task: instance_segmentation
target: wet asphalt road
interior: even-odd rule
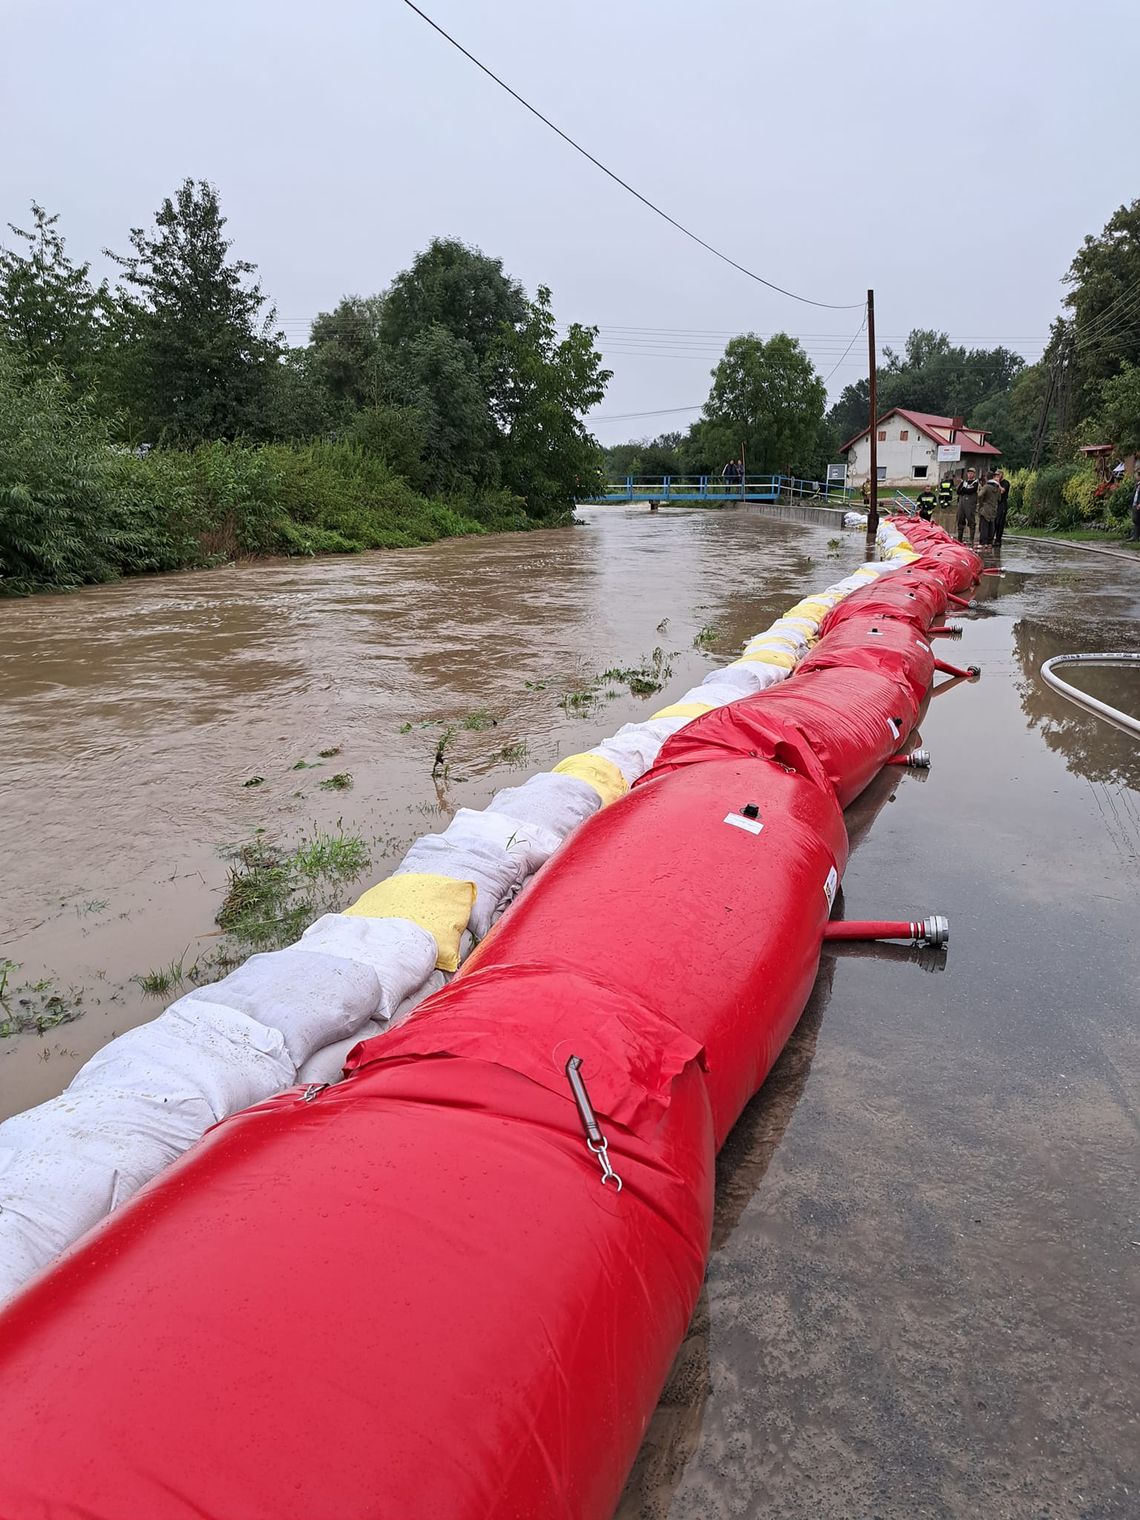
[[[980,611],[962,615],[963,641],[939,645],[946,660],[983,666],[981,682],[959,684],[932,700],[920,731],[935,760],[930,776],[884,775],[848,814],[855,848],[843,885],[846,917],[912,917],[934,910],[950,915],[951,945],[945,957],[878,947],[827,951],[812,1001],[780,1064],[733,1132],[720,1159],[714,1250],[704,1295],[619,1510],[620,1517],[778,1517],[785,1520],[938,1520],[968,1516],[1132,1520],[1140,1514],[1140,964],[1135,939],[1140,891],[1140,748],[1045,688],[1039,663],[1058,651],[1139,647],[1140,568],[1067,548],[1006,542],[1004,579],[984,581]],[[1096,693],[1140,713],[1140,695],[1106,672]]]

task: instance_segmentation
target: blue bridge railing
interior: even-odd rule
[[[803,480],[795,477],[769,474],[751,475],[731,481],[716,475],[632,476],[606,482],[596,493],[581,498],[583,503],[613,503],[643,501],[727,503],[731,501],[776,502],[787,498],[821,500],[843,505],[853,494],[834,482]]]

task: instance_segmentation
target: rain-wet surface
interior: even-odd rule
[[[1044,686],[1038,668],[1052,653],[1136,647],[1140,568],[1099,555],[1006,540],[1004,579],[986,578],[962,640],[935,646],[944,659],[984,671],[934,697],[920,729],[932,773],[885,772],[848,814],[855,848],[843,885],[850,917],[950,915],[947,956],[868,946],[827,952],[810,1006],[776,1070],[721,1153],[713,1254],[702,1300],[619,1510],[620,1517],[942,1518],[1140,1515],[1140,1188],[1140,963],[1135,938],[1140,888],[1140,749]],[[5,759],[0,824],[0,954],[91,991],[83,1018],[56,1031],[0,1042],[0,1115],[52,1094],[110,1034],[157,1012],[128,978],[209,940],[227,872],[218,848],[264,828],[285,839],[342,818],[372,842],[374,879],[445,812],[472,803],[668,702],[801,595],[838,578],[863,556],[863,535],[745,508],[719,512],[589,509],[587,528],[446,543],[404,553],[168,577],[0,606],[0,707]],[[641,662],[658,645],[671,655],[672,675],[660,696],[615,698],[579,719],[557,705],[582,674]],[[478,710],[496,715],[497,728],[459,734],[443,794],[429,775],[440,728]],[[1140,711],[1140,695],[1103,671],[1080,684],[1125,710]],[[318,789],[329,767],[353,773],[354,790],[333,796]],[[342,753],[322,769],[290,770],[336,744]],[[692,645],[708,624],[719,630],[710,655]],[[526,761],[497,758],[525,742]]]
[[[848,814],[855,849],[843,883],[847,917],[950,915],[951,945],[945,957],[880,947],[826,951],[813,999],[778,1067],[737,1125],[719,1159],[714,1251],[700,1305],[619,1510],[620,1520],[718,1520],[722,1517],[918,1520],[971,1517],[1133,1519],[1140,1514],[1140,959],[1135,946],[1140,887],[1140,747],[1053,692],[1039,679],[1040,664],[1055,653],[1139,648],[1140,568],[1072,550],[1005,541],[1005,577],[982,580],[979,611],[961,616],[964,638],[935,645],[944,660],[983,667],[981,681],[958,683],[932,700],[919,732],[935,758],[930,774],[883,775]],[[1081,686],[1126,711],[1140,708],[1120,673],[1082,671]]]

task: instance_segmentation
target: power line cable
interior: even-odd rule
[[[863,316],[859,327],[848,344],[842,355],[823,382],[825,389],[850,352],[856,341],[863,331],[867,320],[867,307],[865,303],[863,311]]]
[[[560,128],[471,53],[441,26],[410,0],[403,0],[404,4],[501,88],[583,157],[649,209],[687,237],[742,274],[775,292],[802,303],[821,308],[836,310],[856,310],[861,303],[827,303],[803,296],[777,285],[732,259],[675,219],[614,172]]]

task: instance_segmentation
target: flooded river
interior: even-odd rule
[[[1055,652],[1138,647],[1140,566],[1070,548],[1006,540],[1004,580],[987,579],[961,640],[938,651],[985,674],[933,699],[921,729],[934,771],[884,775],[850,813],[855,850],[843,885],[849,917],[950,915],[953,941],[944,962],[893,949],[828,952],[810,1008],[773,1076],[739,1123],[722,1155],[714,1254],[701,1304],[621,1506],[623,1520],[676,1517],[1129,1517],[1140,1513],[1138,1310],[1140,1303],[1140,983],[1135,924],[1140,894],[1140,754],[1133,742],[1049,691],[1037,671]],[[12,978],[81,993],[83,1016],[54,1029],[0,1041],[0,1115],[52,1095],[104,1040],[161,1009],[132,978],[209,950],[228,874],[227,849],[262,832],[286,843],[337,827],[363,835],[372,860],[360,883],[384,876],[418,833],[671,700],[804,593],[837,579],[862,558],[864,541],[822,514],[591,508],[582,527],[346,559],[262,564],[1,604],[0,955],[19,965]],[[644,665],[661,670],[662,692],[636,697],[618,681],[577,702],[601,671]],[[1102,671],[1081,676],[1085,688],[1140,713],[1140,695]],[[351,790],[324,789],[334,772],[352,776]],[[445,734],[446,774],[432,764]]]

